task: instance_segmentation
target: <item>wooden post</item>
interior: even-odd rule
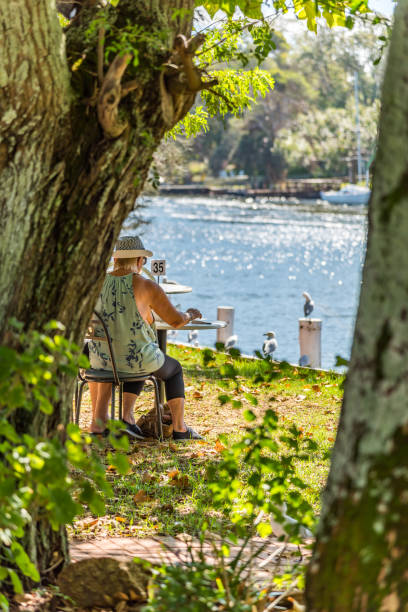
[[[223,328],[217,329],[217,334],[216,341],[221,342],[225,344],[227,340],[234,332],[234,315],[235,311],[234,307],[228,307],[222,306],[217,308],[217,320],[224,321],[228,324]]]
[[[321,337],[322,321],[318,319],[301,318],[299,321],[299,334],[300,356],[301,357],[305,355],[308,357],[308,366],[314,368],[321,368]]]

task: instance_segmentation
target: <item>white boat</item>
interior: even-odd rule
[[[335,204],[364,205],[368,203],[371,192],[369,188],[352,184],[349,184],[337,191],[321,191],[320,194],[321,199],[329,202]]]

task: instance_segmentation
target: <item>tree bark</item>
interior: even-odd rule
[[[174,40],[178,33],[190,37],[194,0],[139,0],[120,0],[112,20],[118,30],[128,20],[142,31],[152,35],[146,43],[142,36],[138,64],[130,63],[122,78],[124,85],[118,111],[126,127],[116,138],[107,136],[98,120],[96,93],[98,89],[98,47],[86,33],[98,9],[93,2],[86,3],[63,35],[53,2],[28,2],[24,0],[11,0],[3,5],[0,17],[0,220],[0,341],[9,343],[8,320],[12,316],[23,322],[26,329],[38,329],[53,318],[65,324],[68,336],[79,345],[102,283],[113,247],[124,220],[136,205],[135,201],[144,184],[154,152],[166,129],[162,111],[159,81],[163,63],[170,57]],[[34,524],[27,538],[30,554],[42,573],[54,565],[56,557],[68,558],[65,530],[55,533],[48,524]],[[72,401],[72,380],[61,380],[61,398],[50,417],[39,412],[31,418],[24,410],[15,415],[14,422],[19,430],[41,435],[55,434],[58,424],[67,424]],[[105,65],[102,70],[107,74],[109,66]],[[177,18],[171,18],[178,8]]]
[[[406,552],[408,537],[408,415],[407,408],[408,386],[408,247],[408,71],[408,1],[401,0],[397,8],[383,91],[378,148],[369,213],[368,243],[358,315],[338,434],[334,449],[328,482],[323,498],[322,513],[312,560],[308,568],[307,585],[308,611],[333,612],[395,612],[408,609],[408,590]]]

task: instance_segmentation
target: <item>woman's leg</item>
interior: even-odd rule
[[[184,402],[185,402],[184,398],[176,398],[166,401],[170,409],[172,418],[173,430],[180,432],[185,432],[187,429],[186,425],[184,421]]]
[[[108,413],[109,403],[111,396],[111,383],[102,383],[90,382],[88,383],[90,391],[92,407],[92,421],[90,427],[90,432],[99,433],[104,431],[106,423],[108,419]]]
[[[165,355],[165,361],[162,367],[153,373],[158,378],[164,381],[165,386],[167,403],[172,415],[173,430],[177,432],[186,432],[187,428],[184,419],[184,403],[185,399],[183,373],[180,363],[167,355]]]
[[[123,408],[123,419],[126,423],[131,424],[135,424],[134,411],[134,406],[136,398],[140,394],[143,389],[144,383],[143,381],[137,381],[133,382],[124,383]]]

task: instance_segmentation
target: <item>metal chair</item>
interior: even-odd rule
[[[123,393],[123,386],[125,382],[137,382],[150,380],[153,384],[155,399],[155,405],[157,421],[157,436],[159,440],[163,440],[162,419],[162,411],[160,401],[159,382],[153,374],[137,375],[119,373],[117,367],[112,344],[108,329],[100,314],[95,310],[93,316],[88,327],[88,331],[86,337],[89,340],[95,340],[102,341],[107,343],[110,358],[112,365],[112,371],[98,370],[90,368],[84,371],[78,373],[75,395],[75,414],[74,421],[78,425],[83,391],[84,386],[89,382],[107,383],[111,383],[112,387],[111,404],[111,419],[115,419],[115,389],[119,388],[119,419],[122,419]],[[100,336],[95,334],[95,325],[101,325],[106,336]]]

